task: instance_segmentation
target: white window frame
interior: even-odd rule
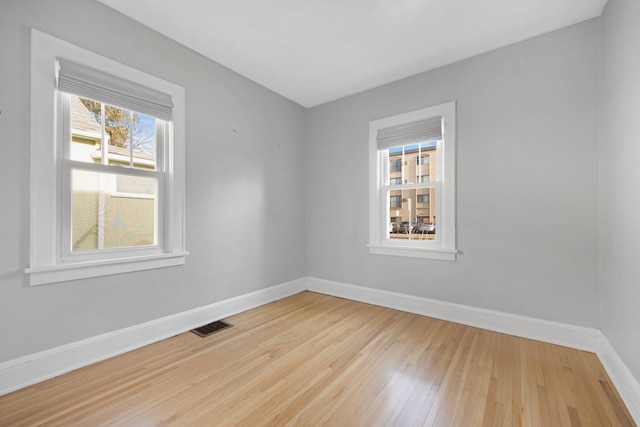
[[[457,258],[455,217],[455,187],[456,103],[454,101],[369,122],[369,242],[368,247],[371,254],[386,255],[453,261]],[[390,239],[388,235],[389,203],[387,192],[390,186],[384,181],[389,167],[388,150],[379,151],[377,143],[378,131],[384,129],[429,119],[442,116],[443,130],[443,138],[437,142],[435,189],[436,187],[436,207],[437,231],[435,240],[420,240]]]
[[[24,270],[30,276],[30,285],[37,285],[180,265],[184,264],[187,253],[185,249],[185,137],[184,88],[46,34],[32,28],[31,35],[31,156],[30,221],[30,266]],[[172,122],[167,122],[168,129],[164,144],[164,203],[158,206],[158,215],[164,219],[161,230],[162,242],[152,248],[128,248],[103,251],[98,257],[70,257],[63,249],[63,233],[70,232],[64,224],[69,213],[62,203],[66,183],[64,179],[64,139],[70,135],[65,135],[63,97],[57,92],[55,78],[57,58],[63,58],[85,66],[95,68],[122,79],[168,94],[173,102]],[[113,173],[118,173],[119,168],[114,168]]]

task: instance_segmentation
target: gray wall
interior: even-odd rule
[[[631,0],[610,0],[603,18],[583,23],[306,111],[302,108],[93,1],[3,0],[0,9],[0,142],[4,159],[0,174],[3,205],[0,211],[0,362],[242,294],[307,275],[584,326],[601,327],[636,376],[640,377],[640,341],[629,339],[640,322],[637,252],[640,207],[636,195],[640,172],[634,160],[638,157],[640,90],[640,31],[632,19],[640,13],[640,4]],[[187,100],[187,246],[190,253],[186,266],[29,288],[23,270],[28,264],[29,204],[29,29],[33,27],[186,87]],[[459,261],[448,262],[370,255],[368,251],[367,136],[368,121],[452,100],[458,101],[457,213]],[[599,95],[600,23],[603,36],[602,89]],[[601,182],[598,187],[598,118],[602,119],[600,151]],[[600,253],[600,280],[598,289],[598,249]]]
[[[640,261],[637,257],[640,253],[640,36],[638,21],[640,14],[640,3],[636,0],[609,0],[602,18],[603,43],[601,101],[602,120],[600,150],[601,172],[600,195],[600,321],[602,330],[636,378],[640,381]]]
[[[306,116],[306,155],[307,273],[311,276],[584,326],[598,327],[597,310],[598,112],[599,20],[592,20],[311,109]],[[461,253],[456,263],[368,254],[368,121],[453,100],[457,101],[457,243]]]
[[[2,0],[0,7],[0,139],[3,160],[0,175],[2,200],[0,230],[0,362],[74,341],[204,305],[304,276],[304,232],[303,168],[304,108],[285,99],[94,1],[73,0],[49,1]],[[29,288],[23,269],[29,265],[29,94],[30,26],[182,86],[186,88],[187,140],[187,174],[186,178],[187,248],[191,253],[185,266]]]

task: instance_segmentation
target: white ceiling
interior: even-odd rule
[[[607,0],[179,0],[98,0],[103,3],[155,30],[305,107],[311,107],[510,44],[601,15]]]

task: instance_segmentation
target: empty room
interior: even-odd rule
[[[0,143],[6,159],[1,169],[0,274],[0,426],[151,426],[635,426],[640,424],[640,116],[640,2],[633,0],[302,0],[298,1],[0,0]]]

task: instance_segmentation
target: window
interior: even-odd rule
[[[417,197],[417,202],[420,203],[424,203],[428,204],[430,199],[429,200],[430,195],[428,194],[418,194]]]
[[[455,101],[370,122],[369,145],[370,174],[369,203],[369,246],[371,254],[393,255],[455,261],[457,252],[455,245]],[[397,233],[389,226],[391,218],[402,218],[407,224],[406,233]],[[392,172],[401,172],[402,184],[397,184],[389,178]],[[399,163],[401,170],[396,170]],[[398,199],[402,202],[399,206]]]
[[[417,164],[422,165],[428,165],[430,161],[430,157],[427,155],[420,157],[417,160]]]
[[[402,171],[402,159],[394,159],[390,161],[390,169],[391,171],[398,172]]]
[[[184,264],[184,89],[178,86],[34,30],[32,30],[31,135],[32,170],[30,267],[26,269],[32,285],[48,283]]]
[[[402,184],[402,178],[400,177],[392,178],[394,177],[390,178],[390,185],[395,185]]]
[[[82,255],[86,259],[100,259],[106,256],[99,251],[106,249],[159,246],[163,239],[163,228],[158,224],[159,210],[164,197],[164,181],[165,167],[161,157],[167,132],[168,122],[159,118],[94,101],[64,92],[65,84],[63,79],[65,70],[61,68],[58,87],[59,105],[62,117],[62,134],[71,136],[62,139],[62,186],[61,191],[63,215],[61,239],[62,246],[61,259],[72,261]]]

